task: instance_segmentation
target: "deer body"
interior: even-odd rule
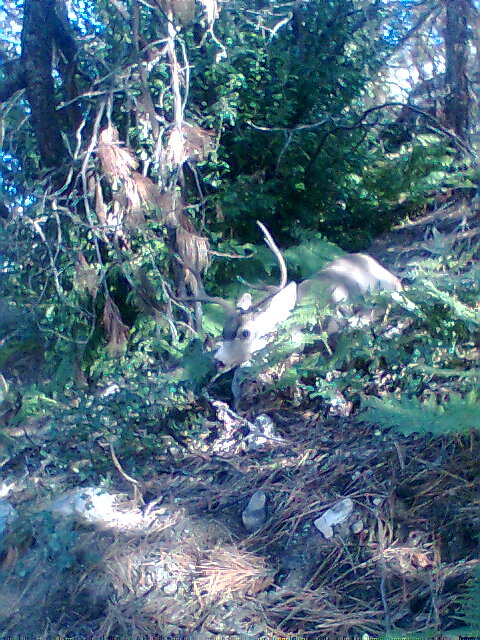
[[[284,259],[270,234],[261,222],[257,222],[263,233],[265,241],[278,260],[281,274],[280,282],[277,287],[270,288],[270,292],[259,302],[253,305],[250,294],[242,295],[235,308],[223,299],[206,296],[202,298],[185,298],[191,301],[198,300],[220,304],[226,309],[227,315],[223,330],[222,340],[214,356],[219,367],[228,370],[240,365],[250,359],[253,354],[261,350],[274,338],[277,325],[287,319],[295,308],[307,297],[311,297],[326,305],[333,305],[339,310],[356,298],[364,294],[383,290],[398,291],[402,289],[399,279],[370,256],[360,253],[346,255],[332,261],[311,278],[305,280],[298,284],[294,282],[287,283],[287,271]],[[328,334],[334,333],[347,323],[344,318],[330,317],[324,329]],[[356,315],[357,324],[365,324],[374,320],[374,313],[363,311]]]
[[[370,292],[385,290],[401,290],[401,284],[399,279],[381,265],[373,258],[366,254],[356,253],[340,257],[329,263],[311,279],[304,280],[299,286],[299,302],[310,290],[317,291],[327,293],[327,304],[339,304]]]
[[[239,309],[237,304],[236,313],[229,317],[225,325],[221,342],[214,357],[220,367],[227,370],[240,365],[266,346],[273,339],[276,326],[287,319],[297,305],[310,296],[328,305],[342,306],[369,292],[385,291],[400,291],[402,287],[399,279],[367,254],[350,254],[337,259],[328,264],[313,277],[298,284],[292,282],[253,307]],[[324,329],[330,335],[341,329],[347,321],[330,316]],[[370,309],[357,314],[357,323],[363,325],[372,321],[374,316]]]

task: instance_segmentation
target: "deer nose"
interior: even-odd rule
[[[226,362],[221,353],[222,349],[220,348],[214,355],[213,357],[215,365],[218,369],[222,369],[226,367]]]

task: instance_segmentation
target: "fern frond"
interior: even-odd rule
[[[455,629],[455,632],[463,636],[469,636],[478,637],[480,634],[480,568],[477,568],[472,577],[467,584],[467,589],[460,599],[460,604],[461,608],[459,613],[458,618],[464,625],[461,629]]]
[[[370,397],[365,399],[363,405],[366,409],[363,419],[367,422],[387,428],[391,427],[406,435],[413,433],[430,433],[436,435],[444,435],[448,433],[459,433],[473,429],[478,428],[480,411],[480,398],[476,392],[472,391],[463,395],[451,393],[449,399],[438,405],[434,395],[423,401],[416,397],[397,397],[390,395],[380,398]]]

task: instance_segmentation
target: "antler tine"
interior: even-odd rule
[[[229,315],[235,315],[236,312],[233,306],[226,300],[222,298],[214,296],[209,296],[205,294],[201,296],[189,296],[181,297],[174,294],[169,285],[165,282],[165,288],[169,297],[173,300],[177,302],[203,302],[217,304],[221,306],[226,310]]]
[[[278,291],[284,288],[287,282],[287,269],[285,261],[280,251],[267,228],[265,226],[261,221],[257,221],[257,224],[261,230],[264,236],[264,240],[269,248],[276,257],[279,264],[281,276],[280,283],[278,287]]]

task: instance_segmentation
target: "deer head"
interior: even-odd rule
[[[297,304],[307,296],[317,297],[328,305],[342,305],[354,298],[370,291],[389,290],[401,290],[401,284],[398,278],[382,266],[373,258],[365,254],[352,254],[341,257],[328,264],[313,277],[303,281],[298,285],[294,282],[287,283],[287,269],[284,259],[269,232],[261,222],[256,222],[263,233],[265,242],[276,257],[280,268],[280,281],[278,286],[268,288],[268,292],[260,301],[253,304],[250,293],[241,295],[235,307],[224,299],[205,295],[201,297],[176,299],[184,301],[201,301],[219,304],[226,310],[227,316],[224,324],[221,343],[214,355],[219,367],[225,370],[231,369],[249,360],[252,355],[262,349],[274,338],[277,325],[288,318]],[[338,331],[340,324],[334,321],[328,323],[325,329],[329,334]]]
[[[222,341],[214,357],[220,367],[226,369],[230,369],[250,359],[253,354],[261,350],[274,338],[277,325],[288,318],[297,303],[297,286],[295,282],[291,282],[275,294],[271,294],[260,302],[245,310],[237,308],[235,315],[229,317],[225,323],[222,335]]]
[[[253,305],[250,293],[244,294],[238,299],[234,312],[229,314],[224,325],[222,336],[222,341],[214,356],[219,367],[228,370],[245,362],[255,353],[264,348],[274,337],[274,333],[278,324],[288,318],[297,303],[297,286],[295,282],[287,283],[287,269],[284,259],[269,232],[261,222],[256,221],[263,233],[265,242],[277,259],[280,270],[280,281],[278,286],[267,288],[268,293],[258,302]]]

